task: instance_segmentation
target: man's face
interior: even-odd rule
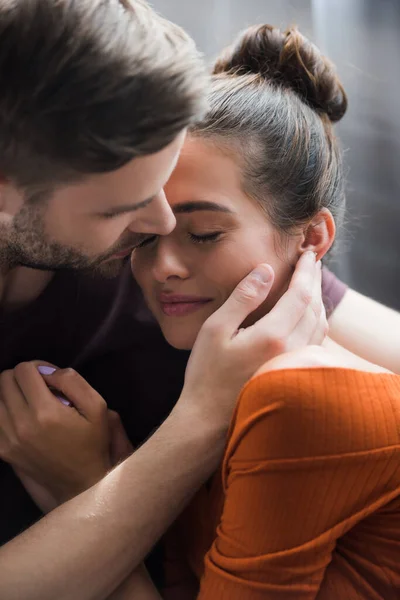
[[[0,258],[7,266],[23,266],[45,270],[57,270],[67,268],[90,269],[94,268],[112,276],[119,271],[123,258],[129,255],[134,247],[150,234],[156,233],[162,235],[171,232],[175,225],[175,219],[162,190],[175,166],[185,135],[183,131],[171,144],[158,153],[137,158],[116,171],[89,176],[83,181],[56,189],[48,200],[24,201],[15,188],[9,185],[3,185],[2,210],[0,214]]]

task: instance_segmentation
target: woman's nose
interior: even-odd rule
[[[158,283],[165,283],[171,278],[187,279],[189,276],[189,270],[182,254],[176,246],[167,239],[159,238],[153,266],[152,268],[153,276]]]
[[[167,235],[172,232],[176,224],[176,219],[166,198],[164,191],[163,190],[157,194],[146,208],[142,209],[139,219],[133,220],[129,226],[130,230],[136,233],[145,233],[161,235]]]

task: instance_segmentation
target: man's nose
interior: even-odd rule
[[[162,191],[157,194],[149,205],[143,211],[139,219],[134,219],[128,229],[136,233],[147,233],[161,235],[167,235],[172,232],[176,225],[176,219],[169,204],[168,203],[164,191]]]

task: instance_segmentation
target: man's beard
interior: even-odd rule
[[[87,270],[108,277],[114,277],[120,272],[124,262],[123,258],[111,259],[114,255],[124,250],[137,245],[147,236],[131,233],[126,238],[121,240],[106,252],[96,256],[88,256],[85,252],[50,239],[45,230],[43,205],[33,205],[28,202],[14,218],[12,227],[4,227],[0,229],[0,264],[3,268],[10,269],[20,266],[44,271],[77,270]]]

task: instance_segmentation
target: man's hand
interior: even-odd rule
[[[22,363],[13,370],[3,372],[0,376],[0,458],[11,464],[29,492],[41,507],[48,510],[56,505],[64,502],[94,484],[105,475],[111,466],[110,453],[109,417],[105,401],[73,370],[57,370],[51,375],[45,377],[39,374],[36,363]],[[73,406],[66,406],[50,391],[48,386],[60,391],[62,395],[70,400]]]
[[[239,284],[225,304],[204,323],[195,344],[187,368],[183,393],[177,407],[191,405],[195,411],[200,411],[211,422],[224,428],[228,426],[235,401],[243,385],[264,363],[280,354],[311,344],[321,344],[327,332],[327,323],[321,296],[321,264],[316,262],[314,252],[305,252],[300,259],[288,289],[269,313],[247,329],[240,329],[247,316],[258,308],[268,295],[272,287],[274,274],[270,266],[262,264]]]

